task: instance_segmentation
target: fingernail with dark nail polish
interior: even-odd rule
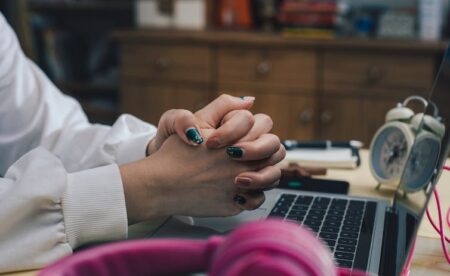
[[[209,139],[207,143],[210,148],[212,148],[216,149],[220,147],[221,145],[219,140],[214,138],[213,139]]]
[[[244,205],[246,202],[246,198],[244,197],[239,195],[235,195],[234,200],[234,201],[240,205]]]
[[[243,149],[239,147],[227,147],[227,153],[230,157],[235,158],[239,158],[243,157],[244,153]]]
[[[241,99],[245,101],[254,101],[255,99],[255,97],[251,96],[240,96]]]
[[[200,134],[198,130],[196,128],[192,127],[190,128],[188,128],[185,133],[186,133],[186,137],[191,141],[192,141],[197,144],[199,144],[203,143],[203,139]]]
[[[244,177],[236,177],[235,182],[236,185],[247,187],[251,185],[252,181],[250,178]]]

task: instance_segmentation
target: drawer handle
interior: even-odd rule
[[[331,111],[325,110],[327,111],[323,111],[320,117],[320,121],[322,124],[323,125],[328,125],[332,123],[333,119],[333,115]]]
[[[156,67],[164,70],[169,68],[172,64],[171,60],[169,58],[165,57],[159,57],[155,62]]]
[[[367,79],[368,83],[373,84],[379,83],[383,78],[384,74],[382,70],[378,67],[376,66],[370,66],[367,70]]]
[[[311,122],[313,118],[313,110],[311,109],[305,109],[300,115],[300,123],[304,125],[305,125]]]
[[[256,71],[258,75],[263,76],[267,75],[271,70],[271,63],[267,61],[262,61],[258,63],[256,67]]]

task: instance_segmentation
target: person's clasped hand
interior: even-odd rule
[[[149,144],[147,151],[148,158],[120,167],[124,185],[128,216],[131,223],[155,217],[175,215],[206,216],[225,216],[237,214],[243,210],[250,210],[259,207],[264,201],[264,195],[262,191],[276,186],[281,174],[280,169],[275,165],[285,157],[285,151],[277,136],[269,133],[273,124],[269,116],[261,114],[253,115],[247,110],[252,106],[254,98],[250,97],[239,98],[226,95],[222,95],[207,106],[194,114],[186,110],[170,110],[161,117],[156,135]]]

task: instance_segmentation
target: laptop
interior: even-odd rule
[[[450,104],[450,69],[450,55],[447,49],[428,99],[430,103],[423,111],[427,114],[435,114],[437,109],[445,127],[445,133],[438,146],[439,154],[426,161],[417,139],[414,143],[404,167],[398,188],[391,200],[380,200],[371,198],[355,197],[343,195],[276,189],[266,192],[266,201],[261,207],[253,211],[246,211],[236,216],[224,218],[170,218],[154,232],[149,236],[157,237],[205,238],[215,234],[226,234],[240,224],[250,220],[264,219],[273,216],[293,221],[310,228],[329,247],[338,266],[366,271],[381,275],[399,275],[407,259],[412,243],[416,237],[419,224],[432,193],[432,188],[437,182],[441,173],[443,165],[449,153],[450,109],[446,105]],[[413,171],[427,166],[432,166],[430,176],[423,180],[423,185],[418,191],[411,191],[405,196],[402,187],[418,180],[414,178]],[[426,131],[422,121],[418,131]]]

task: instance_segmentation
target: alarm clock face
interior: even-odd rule
[[[419,191],[427,185],[435,172],[437,162],[439,158],[440,148],[441,143],[440,139],[430,132],[424,132],[417,136],[416,141],[411,151],[411,155],[408,160],[405,170],[404,179],[401,184],[402,188],[407,192],[412,192]]]
[[[399,122],[392,122],[387,124],[378,131],[375,136],[371,146],[371,157],[370,159],[372,172],[377,180],[383,183],[395,181],[399,179],[401,175],[408,156],[408,152],[413,142],[413,135],[411,129],[406,124]]]

